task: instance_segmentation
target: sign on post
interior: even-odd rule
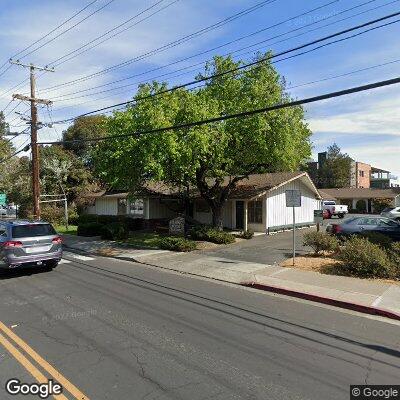
[[[295,235],[295,208],[297,207],[301,207],[301,191],[297,189],[292,189],[294,190],[287,190],[285,191],[286,203],[286,207],[292,207],[293,211],[293,267],[295,264],[296,242]]]
[[[295,189],[293,190],[287,190],[285,191],[286,199],[286,207],[301,207],[301,194],[300,190]]]
[[[5,193],[0,193],[0,205],[4,206],[5,205],[7,204],[7,197]]]

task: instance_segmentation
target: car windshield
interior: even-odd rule
[[[42,236],[55,235],[56,233],[52,225],[48,224],[28,224],[26,225],[12,226],[12,238],[35,237]]]
[[[325,200],[324,205],[335,205],[337,204],[333,201],[326,201]]]
[[[388,207],[386,208],[385,208],[381,211],[384,212],[388,212],[394,209],[394,207]]]

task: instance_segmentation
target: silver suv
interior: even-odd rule
[[[23,220],[14,220],[12,221],[0,221],[0,268],[7,269],[19,267],[38,267],[42,266],[50,269],[56,267],[62,257],[62,240],[51,224],[42,221],[34,222]]]

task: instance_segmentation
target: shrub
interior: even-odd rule
[[[61,224],[65,222],[64,209],[59,207],[46,205],[42,207],[41,212],[41,219],[42,219],[47,222],[54,224]]]
[[[97,215],[89,214],[80,214],[77,220],[78,225],[83,224],[94,222],[98,222],[98,217]]]
[[[159,243],[159,247],[162,249],[175,251],[186,252],[192,251],[196,249],[196,243],[190,240],[180,237],[165,237],[160,239]]]
[[[322,232],[318,232],[312,231],[314,232],[308,232],[304,234],[303,242],[304,246],[308,246],[311,247],[316,255],[320,254],[321,251],[334,252],[338,251],[339,247],[339,242],[337,238]]]
[[[381,248],[388,249],[390,248],[393,242],[391,238],[385,235],[378,232],[370,231],[364,231],[361,236],[369,240],[370,242],[380,246]]]
[[[373,207],[375,212],[379,214],[384,210],[382,209],[388,208],[386,207],[391,207],[393,203],[393,199],[387,198],[375,198],[377,199],[373,199]]]
[[[385,250],[378,245],[370,242],[368,239],[360,237],[352,237],[348,240],[347,240],[344,247],[339,254],[339,258],[342,262],[342,266],[344,271],[352,275],[363,277],[392,278],[397,274],[394,266]]]
[[[240,237],[244,239],[250,239],[254,236],[254,232],[251,230],[248,230],[241,232]]]
[[[193,239],[198,240],[207,241],[218,244],[229,244],[235,242],[235,237],[231,234],[223,231],[219,231],[214,228],[210,227],[206,225],[198,226],[191,228],[190,235]]]
[[[82,223],[78,225],[77,231],[77,235],[80,236],[101,236],[103,233],[103,225],[102,225],[97,222],[88,222],[86,223]]]
[[[101,235],[102,239],[111,240],[123,240],[127,238],[129,233],[127,226],[125,224],[117,222],[113,222],[106,225],[102,225],[102,233]]]
[[[397,279],[400,279],[400,242],[395,242],[397,243],[392,243],[391,248],[387,250],[389,258],[390,258],[394,266],[395,270],[395,274]]]

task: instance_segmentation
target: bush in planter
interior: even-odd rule
[[[86,223],[80,223],[78,226],[77,231],[77,235],[80,236],[101,236],[103,233],[103,229],[104,229],[103,225],[98,223],[99,222],[88,222]]]
[[[378,232],[370,231],[364,231],[361,236],[369,240],[370,242],[380,246],[382,248],[387,249],[391,248],[393,242],[391,238],[385,235]]]
[[[251,230],[248,230],[241,232],[240,237],[244,239],[250,239],[254,236],[254,232]]]
[[[78,225],[83,224],[95,222],[98,222],[98,216],[93,214],[80,214],[77,219],[77,221]]]
[[[192,228],[190,232],[190,236],[195,240],[207,241],[218,244],[229,244],[235,242],[235,238],[232,234],[222,231],[216,230],[215,228],[205,225],[197,226]]]
[[[187,239],[180,237],[165,237],[160,239],[159,243],[159,247],[162,249],[175,251],[186,252],[192,251],[196,249],[196,243]]]
[[[322,232],[318,232],[312,231],[314,232],[308,232],[304,234],[303,241],[303,245],[311,247],[316,255],[320,254],[322,251],[333,252],[338,251],[339,247],[339,242],[337,238]]]
[[[125,224],[117,222],[113,222],[106,225],[103,225],[102,233],[101,235],[102,239],[111,240],[123,240],[127,238],[129,233],[127,226]]]
[[[371,243],[368,239],[354,236],[345,242],[345,246],[341,250],[339,254],[339,258],[342,262],[343,271],[351,275],[368,278],[392,278],[396,276],[396,269],[392,261],[389,257],[387,252],[377,244]]]
[[[389,257],[394,265],[396,278],[400,280],[400,242],[394,242],[388,250],[387,250]]]

